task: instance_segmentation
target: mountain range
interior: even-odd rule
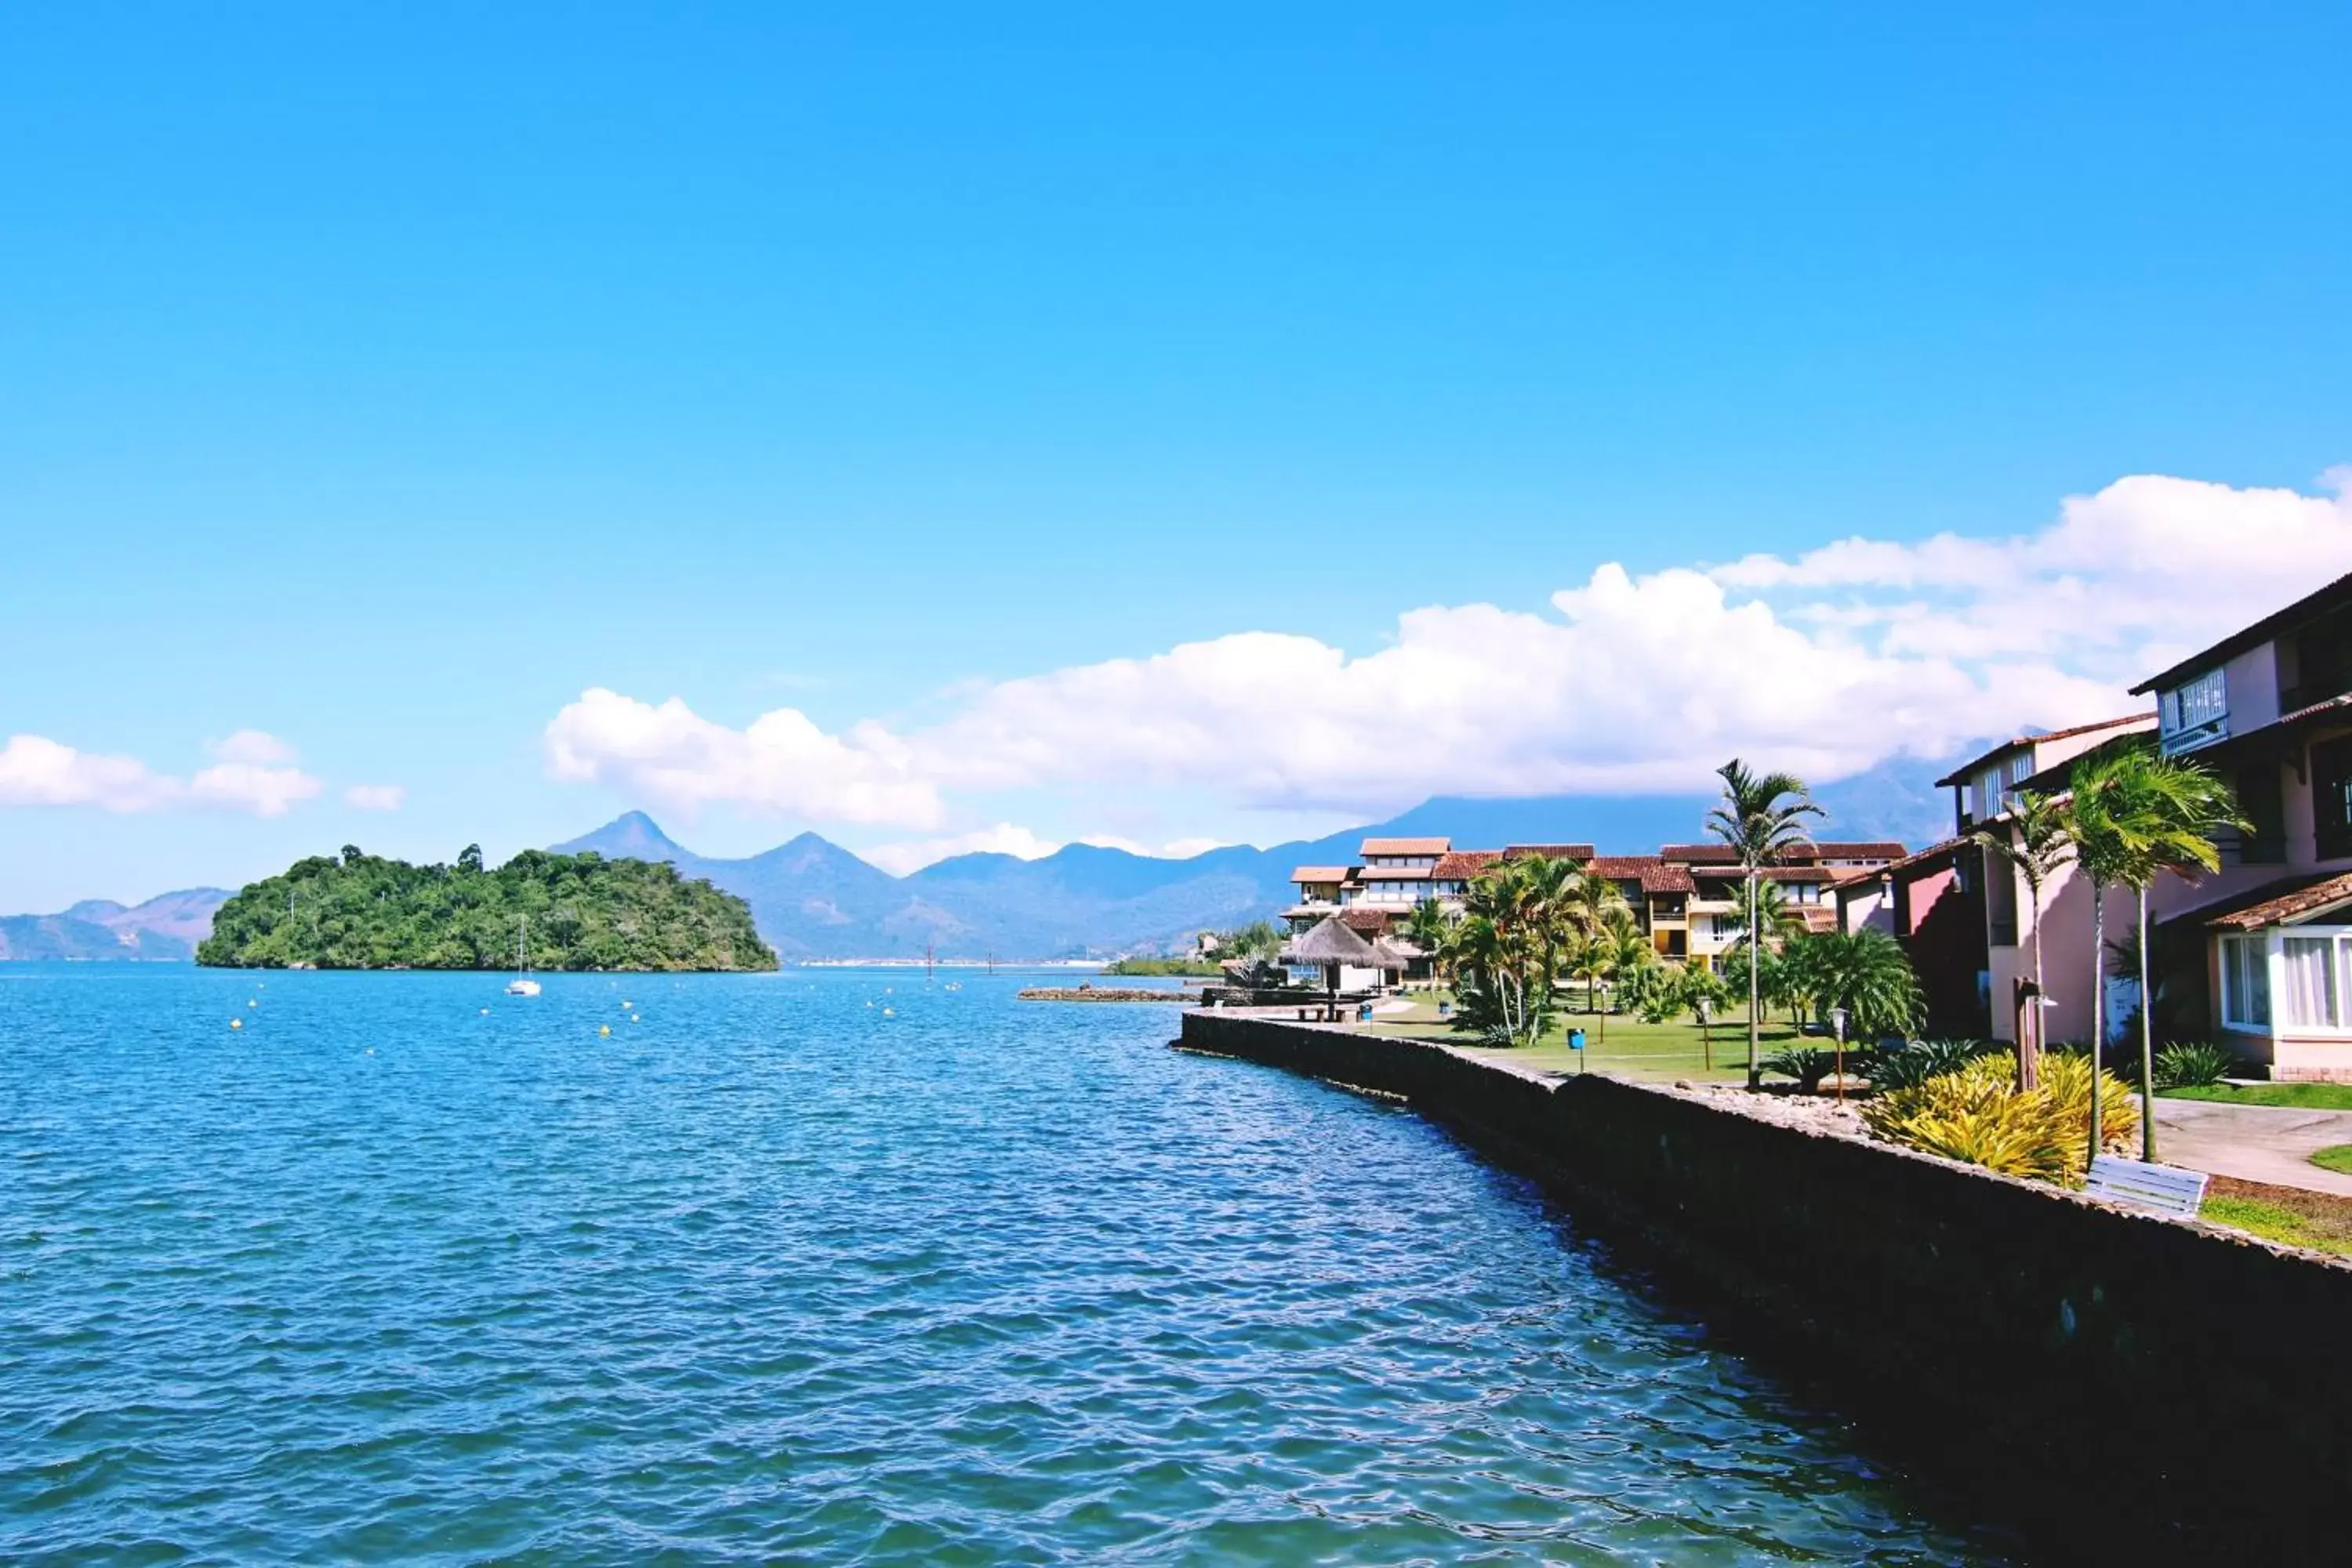
[[[1436,797],[1385,822],[1264,849],[1236,845],[1175,860],[1076,843],[1034,861],[990,853],[958,856],[897,878],[811,832],[746,859],[709,858],[681,847],[645,813],[633,811],[555,849],[666,862],[746,900],[761,934],[786,961],[830,958],[996,957],[1008,960],[1090,957],[1177,947],[1197,931],[1270,916],[1292,900],[1288,874],[1298,864],[1351,861],[1364,836],[1443,834],[1466,848],[1542,842],[1592,842],[1604,853],[1638,853],[1699,837],[1711,796]],[[0,959],[190,959],[228,892],[194,888],[131,906],[89,900],[58,914],[0,917]],[[1951,763],[1897,759],[1814,793],[1829,816],[1820,830],[1847,838],[1892,839],[1920,846],[1950,833],[1948,809],[1932,783]]]
[[[1272,916],[1294,899],[1288,873],[1299,864],[1349,862],[1367,835],[1445,835],[1463,847],[1496,847],[1514,842],[1594,842],[1603,853],[1639,853],[1700,837],[1711,796],[1491,798],[1437,797],[1388,821],[1264,849],[1236,845],[1175,860],[1076,843],[1034,861],[993,853],[963,854],[896,878],[811,832],[748,859],[706,858],[676,843],[645,813],[634,811],[554,849],[663,860],[746,900],[760,931],[783,959],[922,957],[1038,959],[1095,957],[1180,946],[1197,931]],[[1891,763],[1815,792],[1837,837],[1924,844],[1950,831],[1933,782],[1944,763]]]
[[[0,917],[0,960],[128,960],[184,962],[192,959],[195,944],[209,933],[215,910],[231,896],[226,890],[205,888],[168,892],[132,907],[107,900],[84,900],[58,914]]]

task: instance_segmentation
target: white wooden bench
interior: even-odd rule
[[[2086,1195],[2130,1205],[2169,1215],[2193,1218],[2199,1212],[2210,1178],[2205,1173],[2102,1154],[2091,1161],[2084,1191]]]

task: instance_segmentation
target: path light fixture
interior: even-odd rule
[[[1838,1083],[1836,1097],[1842,1103],[1844,1098],[1843,1047],[1849,1014],[1843,1006],[1832,1006],[1827,1014],[1835,1036],[1834,1058],[1835,1071]]]

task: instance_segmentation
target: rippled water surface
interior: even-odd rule
[[[1875,1466],[1837,1419],[1758,1375],[1535,1193],[1409,1112],[1276,1072],[1169,1051],[1172,1009],[1015,1003],[1016,978],[833,971],[734,977],[551,976],[540,999],[507,1000],[496,976],[217,973],[172,967],[3,965],[0,988],[0,1556],[142,1560],[1152,1562],[1988,1562],[1987,1545]]]

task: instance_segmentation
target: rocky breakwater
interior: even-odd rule
[[[1100,987],[1082,984],[1073,987],[1030,987],[1018,992],[1018,999],[1026,1001],[1187,1004],[1193,1000],[1192,994],[1180,989],[1132,987]]]
[[[2306,1561],[2340,1549],[2340,1503],[2352,1494],[2352,1360],[2332,1352],[2352,1313],[2352,1265],[2200,1223],[2149,1215],[1856,1137],[1837,1120],[1731,1090],[1639,1085],[1594,1073],[1561,1079],[1425,1040],[1203,1010],[1184,1015],[1181,1046],[1400,1097],[1545,1182],[1584,1221],[1610,1229],[1711,1306],[1709,1319],[1795,1375],[1825,1383],[1930,1474],[2048,1549],[2051,1562]]]

